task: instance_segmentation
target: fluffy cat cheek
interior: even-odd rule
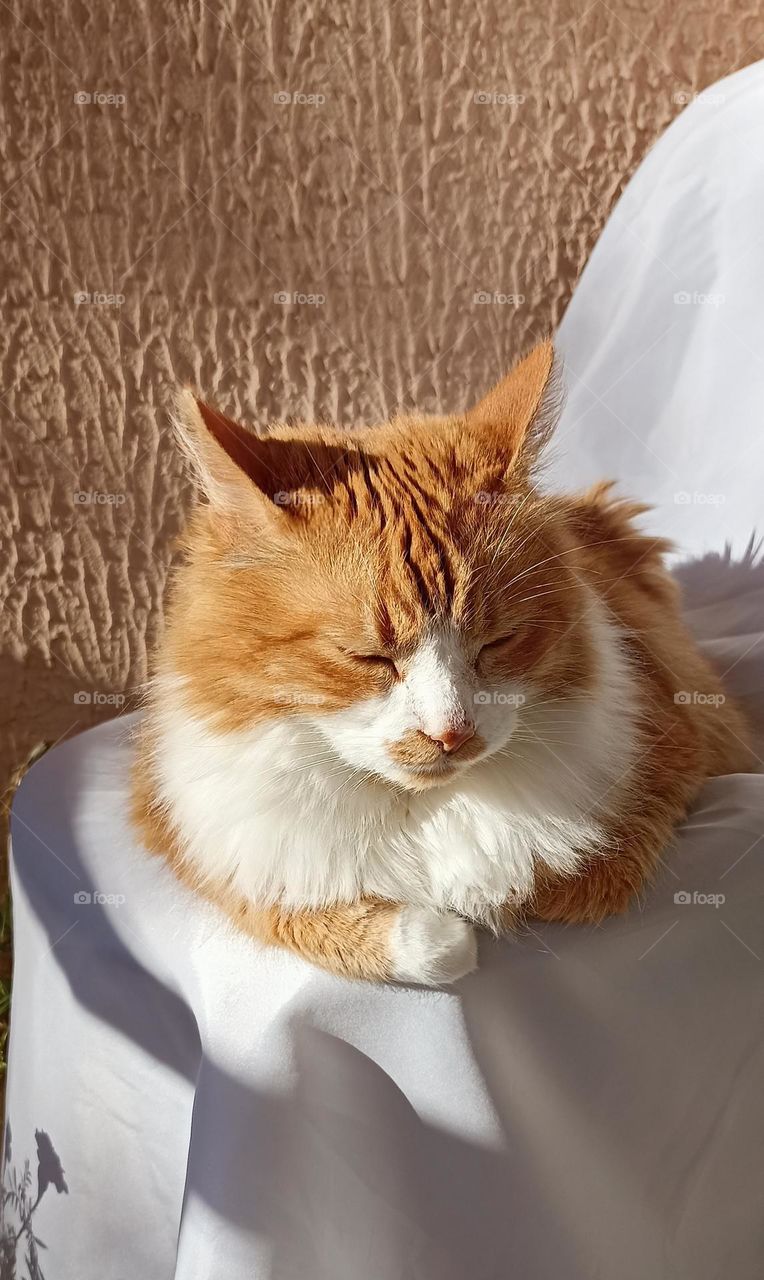
[[[340,712],[316,718],[313,722],[339,756],[354,768],[366,770],[383,776],[396,783],[405,782],[406,773],[390,756],[389,745],[417,726],[407,710],[402,698],[390,695],[371,698],[355,704]]]
[[[507,744],[515,731],[518,721],[518,710],[516,705],[508,701],[497,701],[487,705],[477,705],[475,718],[477,730],[491,752]],[[512,695],[504,695],[508,698]]]

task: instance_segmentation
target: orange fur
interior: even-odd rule
[[[707,778],[728,772],[749,771],[755,767],[745,721],[736,704],[724,694],[721,682],[697,649],[681,618],[679,588],[663,567],[662,556],[669,544],[637,533],[632,522],[645,508],[611,497],[612,485],[602,483],[568,505],[569,518],[581,545],[580,562],[583,572],[595,576],[602,596],[627,632],[627,642],[641,671],[648,700],[642,724],[645,747],[634,773],[633,801],[609,831],[614,857],[592,859],[584,872],[571,880],[555,879],[539,867],[533,911],[540,919],[597,923],[609,915],[624,911],[653,874],[675,830]],[[677,701],[677,696],[693,691],[703,693],[704,700]]]
[[[588,692],[596,678],[596,656],[582,622],[593,591],[620,623],[644,687],[643,748],[617,819],[609,821],[607,847],[573,878],[552,875],[539,861],[534,896],[525,908],[546,920],[595,921],[624,909],[653,873],[672,833],[707,776],[751,765],[743,719],[731,702],[677,704],[681,689],[721,696],[721,686],[681,623],[677,589],[662,565],[663,542],[640,535],[633,522],[640,508],[613,498],[607,485],[579,497],[544,497],[533,485],[533,464],[553,425],[548,394],[553,348],[544,342],[467,415],[436,418],[403,417],[369,431],[348,433],[331,427],[277,426],[261,438],[187,395],[183,405],[188,450],[206,485],[210,502],[196,509],[187,532],[185,565],[178,575],[158,670],[184,679],[178,702],[225,734],[299,714],[306,703],[318,713],[334,713],[387,688],[410,658],[429,619],[445,619],[473,644],[478,673],[531,675],[551,697]],[[178,876],[221,907],[238,926],[267,942],[284,945],[337,972],[369,978],[390,977],[389,935],[400,905],[372,898],[319,911],[291,913],[240,898],[224,883],[204,881],[187,863],[172,817],[156,800],[150,740],[138,754],[134,814],[147,846],[164,855]],[[439,756],[432,739],[416,730],[391,746],[400,762],[425,769]],[[463,761],[478,755],[484,746],[478,734],[461,747]]]

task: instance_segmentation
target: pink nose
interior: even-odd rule
[[[450,754],[457,752],[463,745],[466,742],[474,736],[475,730],[474,725],[469,725],[459,730],[446,730],[436,734],[430,735],[434,741],[438,742],[445,753]]]

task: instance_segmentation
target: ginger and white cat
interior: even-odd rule
[[[682,624],[677,589],[661,564],[666,543],[642,535],[631,522],[642,508],[614,498],[606,484],[579,496],[544,496],[534,485],[534,468],[554,425],[557,398],[552,345],[545,341],[468,413],[439,418],[405,417],[366,431],[277,426],[262,438],[184,392],[180,397],[178,430],[207,500],[193,515],[143,731],[136,770],[135,811],[146,844],[166,857],[178,875],[261,940],[286,946],[336,973],[437,984],[455,979],[476,966],[476,925],[507,929],[523,913],[549,920],[595,922],[626,907],[654,871],[675,827],[707,776],[751,767],[744,723]]]

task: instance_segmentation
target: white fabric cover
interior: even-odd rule
[[[646,157],[615,208],[581,278],[559,332],[567,386],[567,405],[556,439],[550,471],[552,481],[570,489],[611,477],[621,482],[621,488],[656,508],[644,524],[650,531],[673,539],[685,555],[719,550],[727,541],[739,556],[746,548],[753,528],[764,524],[764,310],[760,287],[764,257],[764,163],[760,152],[764,115],[764,68],[760,62],[706,90],[674,123]]]
[[[32,1216],[47,1280],[395,1280],[753,1280],[761,1275],[764,1126],[764,778],[729,776],[709,784],[644,904],[597,930],[540,927],[513,941],[483,943],[480,971],[449,991],[377,987],[337,980],[285,954],[257,949],[176,884],[164,866],[136,848],[125,818],[129,723],[122,719],[55,748],[28,775],[13,806],[13,865],[16,965],[9,1090],[11,1140],[4,1185],[28,1158],[36,1174],[35,1130],[47,1133],[64,1167],[68,1192],[48,1186]],[[762,305],[764,166],[756,143],[764,114],[764,63],[715,86],[722,103],[697,102],[674,124],[631,182],[594,254],[560,331],[571,391],[549,480],[569,485],[612,475],[629,491],[659,504],[648,526],[673,535],[696,563],[680,569],[692,625],[734,688],[764,722],[764,572],[741,554],[761,513],[764,386]],[[724,304],[673,302],[679,292],[724,294]],[[720,549],[730,537],[738,564],[703,553]]]

